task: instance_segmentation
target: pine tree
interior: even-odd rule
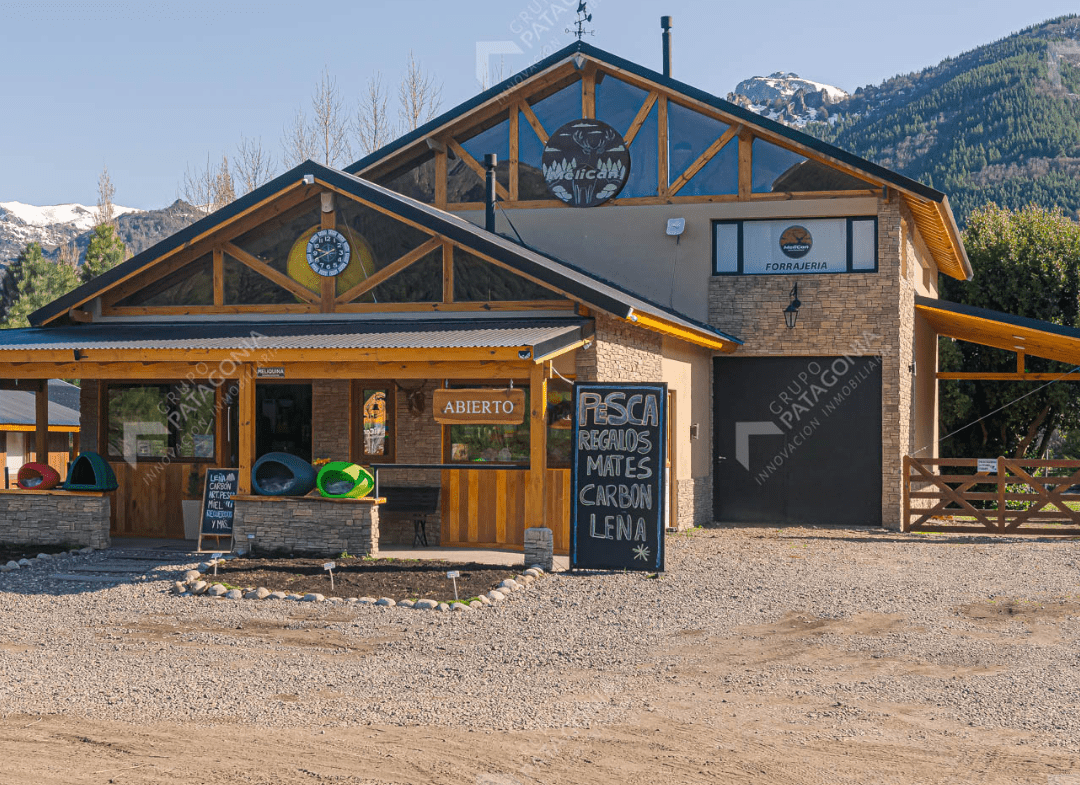
[[[28,315],[72,290],[79,284],[79,276],[75,267],[65,262],[55,263],[44,258],[40,244],[35,242],[28,245],[15,261],[9,266],[5,294],[10,291],[13,299],[5,310],[2,328],[29,327]]]
[[[114,226],[110,224],[100,224],[94,227],[86,253],[85,260],[82,270],[82,279],[85,283],[111,269],[123,261],[126,255],[126,246],[118,237]]]

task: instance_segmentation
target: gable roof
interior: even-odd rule
[[[713,327],[690,318],[672,309],[647,300],[593,274],[558,259],[535,252],[503,236],[491,233],[460,217],[412,199],[358,177],[308,160],[265,185],[164,240],[30,315],[31,326],[40,326],[91,300],[116,285],[147,269],[164,256],[205,238],[215,230],[308,178],[336,190],[366,201],[501,263],[569,296],[585,305],[646,327],[659,328],[693,341],[693,337],[724,351],[733,351],[742,341]]]
[[[48,383],[48,415],[50,427],[78,428],[80,424],[79,405],[79,388],[61,380],[50,379]],[[36,396],[34,392],[18,390],[5,390],[0,393],[0,426],[33,426],[36,421]]]
[[[390,157],[420,143],[441,129],[473,111],[499,99],[504,93],[521,90],[522,85],[565,63],[573,57],[581,55],[608,66],[616,72],[623,71],[718,110],[749,126],[840,163],[903,193],[923,236],[929,241],[941,239],[941,249],[934,256],[940,270],[955,278],[971,280],[973,274],[947,197],[944,193],[793,128],[767,118],[699,89],[583,42],[575,42],[442,114],[425,124],[344,168],[345,172],[367,176],[373,168]]]

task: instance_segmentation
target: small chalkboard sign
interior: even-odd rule
[[[239,469],[233,468],[208,468],[206,472],[200,520],[200,530],[198,551],[203,552],[202,544],[204,538],[215,538],[215,551],[220,547],[220,540],[224,538],[233,539],[233,504],[232,497],[238,494]]]
[[[666,500],[667,384],[578,382],[574,386],[572,446],[571,563],[572,568],[660,571],[664,570],[664,531]]]

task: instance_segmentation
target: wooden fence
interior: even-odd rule
[[[904,456],[902,531],[929,531],[994,534],[1080,535],[1080,493],[1070,493],[1069,488],[1080,484],[1080,461],[1050,460],[1019,460],[997,457],[995,473],[977,471],[978,459],[920,459]]]

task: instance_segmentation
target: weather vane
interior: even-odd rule
[[[586,2],[579,2],[577,10],[578,17],[573,28],[566,28],[565,32],[574,34],[580,42],[584,35],[595,35],[594,30],[585,30],[584,25],[592,21],[592,15],[586,12]]]

